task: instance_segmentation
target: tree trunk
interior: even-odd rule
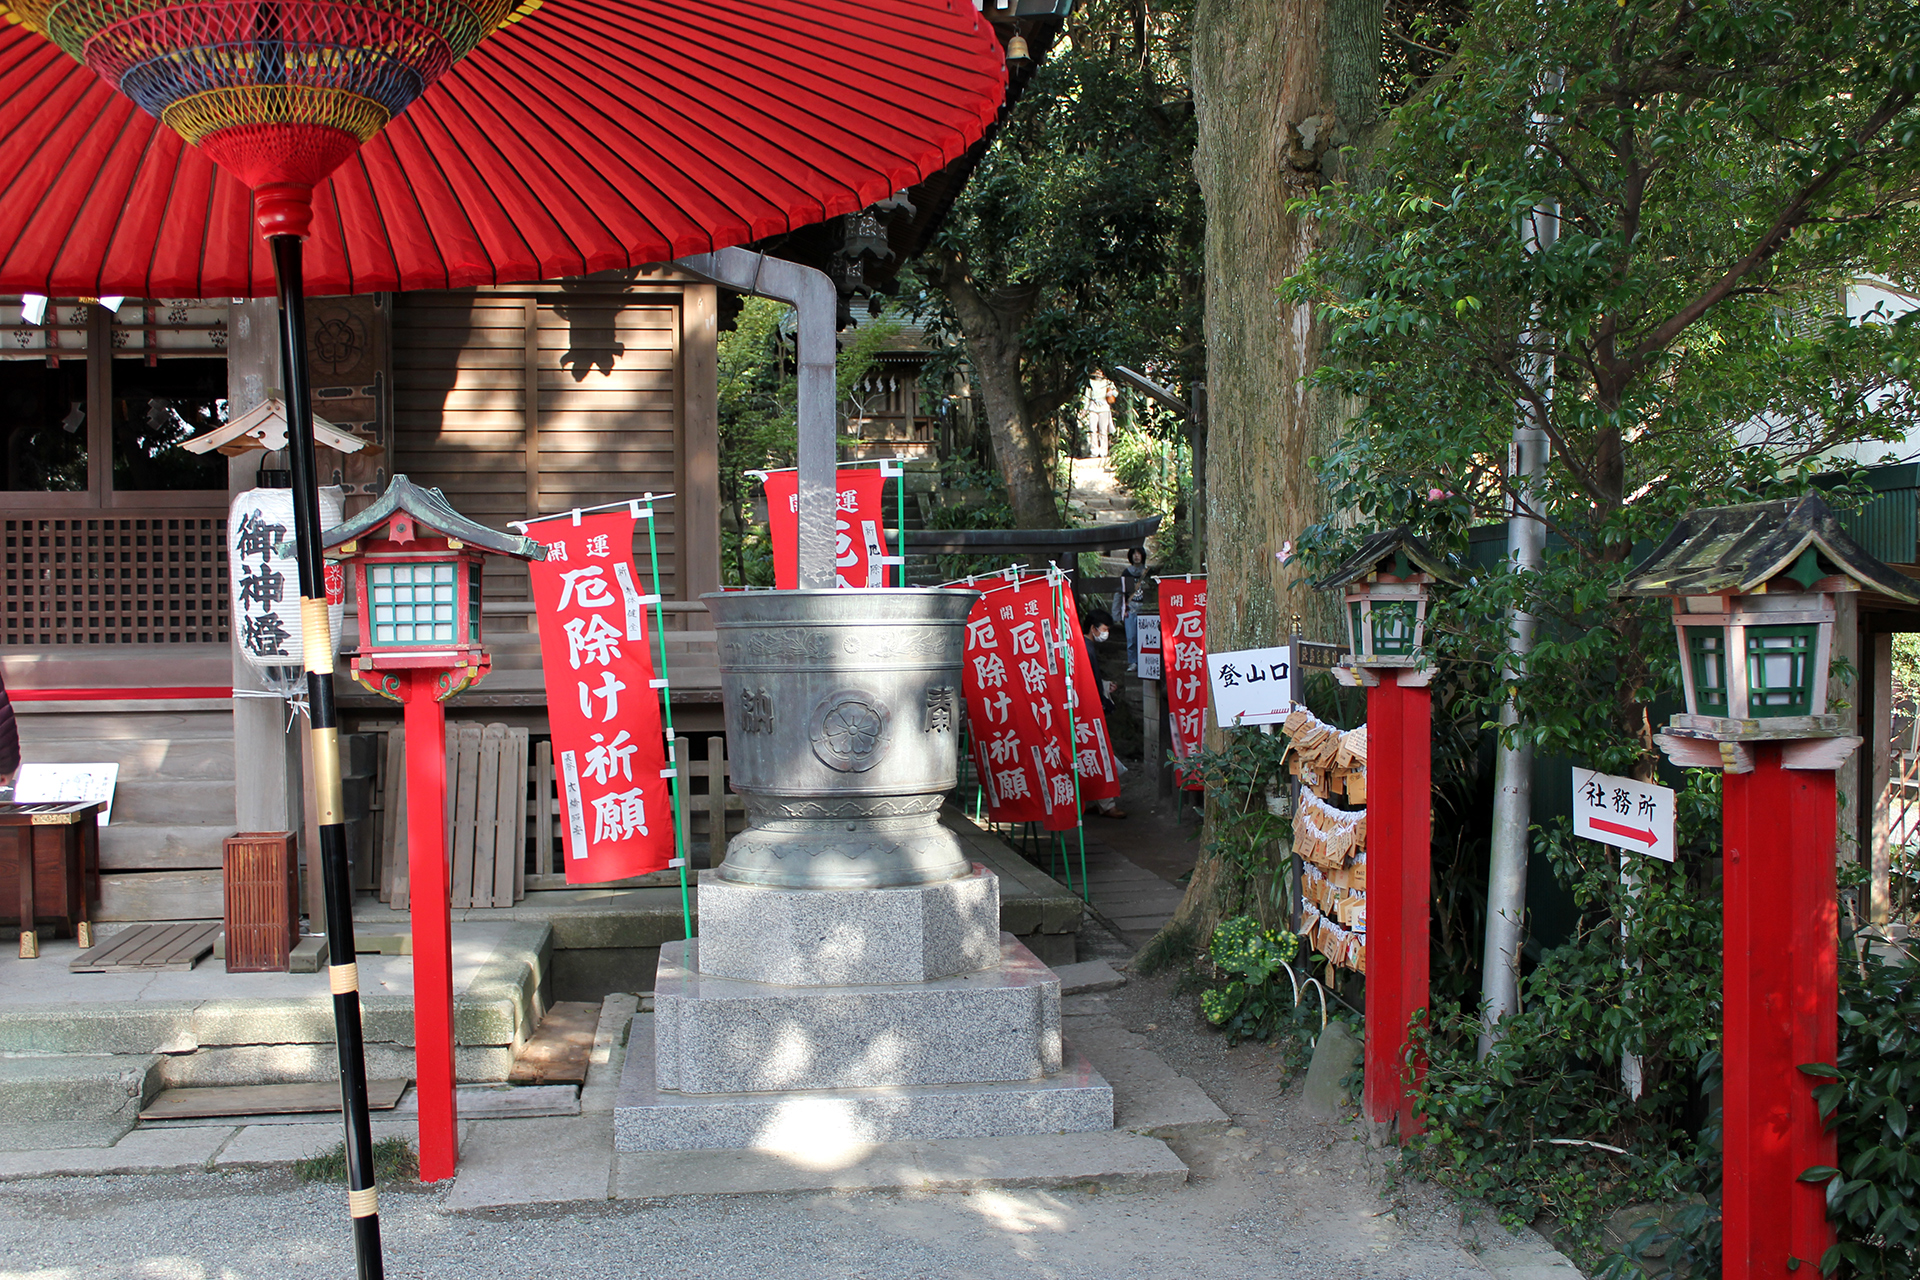
[[[1306,586],[1292,554],[1304,530],[1329,514],[1309,459],[1328,453],[1352,407],[1305,383],[1320,359],[1324,327],[1310,307],[1285,304],[1278,290],[1319,245],[1320,227],[1287,206],[1339,172],[1341,146],[1363,145],[1377,126],[1381,0],[1200,0],[1194,17],[1193,88],[1198,130],[1195,170],[1206,206],[1207,476],[1208,648],[1215,651],[1283,644],[1297,612],[1309,638],[1335,639],[1336,609]],[[1234,873],[1218,856],[1203,852],[1176,915],[1142,957],[1147,964],[1181,961],[1177,951],[1203,943],[1235,900]],[[1218,748],[1222,732],[1209,714],[1207,745]]]
[[[1016,525],[1021,528],[1052,528],[1058,525],[1058,510],[1052,486],[1052,444],[1034,421],[1023,380],[1021,327],[1038,293],[1031,285],[984,292],[969,278],[964,259],[951,254],[939,262],[937,281],[957,317],[978,384],[994,458],[1005,482]]]

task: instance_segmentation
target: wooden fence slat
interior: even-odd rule
[[[394,761],[395,800],[391,806],[390,848],[393,852],[394,870],[389,906],[396,911],[408,911],[410,904],[410,875],[409,871],[410,845],[408,838],[408,789],[406,783],[405,736],[404,729],[398,727],[390,732],[391,756]]]
[[[685,856],[691,853],[691,805],[689,801],[691,775],[690,770],[690,740],[682,735],[673,738],[673,753],[672,766],[677,772],[677,778],[669,779],[670,797],[675,786],[681,799],[676,818],[678,856]]]
[[[726,785],[728,770],[724,735],[716,735],[708,738],[708,785],[706,803],[708,813],[709,839],[708,867],[718,867],[725,858],[727,843],[727,802]]]
[[[538,743],[536,754],[536,771],[534,795],[535,813],[534,849],[536,874],[542,876],[561,874],[555,828],[555,782],[551,739]]]
[[[526,780],[524,762],[517,759],[511,730],[504,725],[489,726],[489,734],[498,729],[498,757],[494,771],[495,793],[492,807],[493,823],[488,858],[492,871],[489,893],[491,905],[497,908],[511,907],[514,902],[515,820],[518,815],[517,793],[524,791]]]
[[[450,773],[456,784],[448,788],[452,811],[451,828],[452,847],[451,904],[454,909],[471,908],[474,904],[474,859],[480,766],[482,727],[474,724],[461,724],[458,729],[456,745],[456,768]]]
[[[476,907],[492,907],[496,874],[495,857],[497,846],[502,756],[505,734],[505,725],[489,724],[483,727],[479,753],[476,795],[473,819],[473,860],[470,890],[470,905]]]
[[[510,904],[524,899],[525,891],[529,771],[529,731],[523,727],[511,730],[514,754],[512,778],[515,784],[513,792],[514,804],[508,846],[512,869]]]

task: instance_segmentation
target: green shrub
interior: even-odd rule
[[[1912,1277],[1920,1272],[1920,1157],[1911,1128],[1914,1110],[1920,1109],[1920,971],[1910,956],[1889,964],[1871,950],[1856,963],[1844,947],[1839,1000],[1840,1032],[1836,1064],[1808,1064],[1802,1071],[1828,1079],[1813,1095],[1837,1137],[1839,1168],[1809,1169],[1801,1178],[1826,1183],[1829,1213],[1836,1221],[1838,1241],[1819,1262],[1822,1272],[1870,1278]]]
[[[1200,1006],[1209,1023],[1222,1028],[1232,1041],[1269,1038],[1282,1018],[1291,1015],[1296,1006],[1294,983],[1282,973],[1301,950],[1297,935],[1265,928],[1256,918],[1243,915],[1224,920],[1215,930],[1208,949],[1213,966],[1232,979],[1224,986],[1203,992]]]

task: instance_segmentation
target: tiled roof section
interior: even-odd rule
[[[440,490],[415,485],[403,473],[392,476],[383,494],[358,515],[326,531],[322,539],[327,550],[357,539],[379,527],[402,511],[437,533],[490,552],[524,560],[545,560],[545,546],[531,539],[501,532],[476,522],[454,510]]]
[[[1339,588],[1382,569],[1385,563],[1404,556],[1406,568],[1419,571],[1440,582],[1458,586],[1464,578],[1460,569],[1435,552],[1404,525],[1372,534],[1329,574],[1312,585],[1321,590]]]
[[[1776,576],[1796,568],[1809,550],[1816,554],[1801,585],[1831,573],[1844,574],[1866,589],[1905,603],[1920,603],[1920,583],[1875,558],[1844,531],[1835,512],[1819,497],[1810,495],[1797,499],[1697,509],[1683,517],[1661,545],[1614,592],[1621,596],[1668,596],[1750,592]]]

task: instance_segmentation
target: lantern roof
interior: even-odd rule
[[[1456,586],[1461,585],[1462,575],[1456,567],[1403,525],[1371,534],[1328,575],[1313,584],[1315,589],[1328,590],[1342,587],[1375,573],[1384,572],[1405,580],[1419,573],[1438,582]]]
[[[1837,575],[1851,579],[1857,586],[1905,603],[1920,604],[1920,582],[1890,567],[1860,546],[1841,526],[1835,512],[1817,495],[1794,499],[1697,509],[1683,516],[1659,547],[1614,590],[1614,595],[1647,597],[1753,593],[1783,574],[1805,591],[1820,579]]]
[[[486,551],[522,560],[545,560],[546,546],[529,538],[504,533],[478,523],[455,511],[439,489],[414,485],[405,474],[392,475],[383,494],[359,514],[324,532],[324,544],[327,551],[365,537],[403,513],[437,534]]]

